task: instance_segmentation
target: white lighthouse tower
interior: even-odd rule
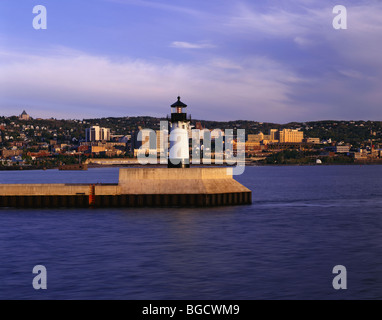
[[[170,137],[170,146],[169,155],[168,168],[190,168],[189,149],[189,141],[188,132],[189,128],[190,120],[187,120],[187,114],[184,109],[188,106],[181,101],[179,96],[177,102],[171,105]]]

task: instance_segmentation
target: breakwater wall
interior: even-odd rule
[[[178,169],[156,168],[131,168],[127,169],[120,169],[118,184],[0,184],[0,207],[134,207],[163,207],[180,206],[184,207],[195,206],[213,206],[240,205],[252,203],[252,192],[232,178],[232,169],[222,168],[198,168]]]

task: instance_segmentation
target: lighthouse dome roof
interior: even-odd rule
[[[185,108],[188,106],[182,102],[181,101],[180,99],[182,98],[179,96],[178,97],[177,100],[178,98],[177,102],[176,102],[170,106],[174,108],[177,107]]]

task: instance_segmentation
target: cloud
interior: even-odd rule
[[[265,44],[267,55],[283,65],[289,64],[291,68],[301,81],[288,87],[288,94],[289,101],[293,101],[298,105],[290,110],[300,110],[299,116],[308,119],[348,118],[375,119],[379,120],[382,116],[382,110],[381,106],[382,94],[378,88],[382,87],[382,61],[380,57],[382,50],[382,44],[379,40],[382,34],[382,4],[377,1],[354,1],[346,4],[348,15],[348,30],[335,30],[332,26],[334,4],[322,3],[298,0],[288,3],[281,1],[279,7],[253,8],[248,3],[238,6],[222,31],[240,35],[248,41],[247,48],[258,48]],[[272,52],[272,46],[281,50]]]
[[[138,6],[155,9],[167,11],[180,13],[195,16],[199,16],[203,13],[198,10],[196,10],[192,8],[188,8],[183,6],[179,6],[156,1],[156,2],[152,1],[142,0],[107,0],[105,1],[122,4]]]
[[[293,74],[281,65],[264,57],[255,57],[239,64],[228,60],[214,59],[208,60],[204,64],[194,63],[151,62],[127,58],[117,61],[104,57],[64,49],[64,54],[54,52],[43,56],[25,55],[12,52],[0,51],[0,88],[0,109],[9,112],[15,106],[22,108],[27,106],[46,112],[38,116],[48,117],[56,116],[56,110],[64,111],[70,117],[82,117],[139,115],[146,114],[158,116],[165,116],[170,105],[177,95],[181,95],[188,104],[194,117],[201,119],[228,119],[233,117],[248,119],[266,118],[271,119],[272,115],[280,113],[285,108],[284,103],[287,98],[288,83],[296,80]]]
[[[332,26],[332,8],[326,5],[319,8],[310,6],[308,8],[305,3],[299,1],[298,7],[295,2],[290,5],[275,7],[268,7],[262,10],[251,8],[247,3],[240,3],[226,24],[227,27],[237,31],[237,32],[257,34],[268,37],[283,38],[287,37],[292,39],[301,37],[302,35],[322,32]]]
[[[314,41],[310,39],[305,37],[298,36],[294,38],[294,42],[299,46],[303,48],[314,46],[317,44],[316,41]]]
[[[240,64],[230,60],[222,58],[215,58],[210,62],[211,66],[218,68],[228,69],[235,70],[242,70],[243,67]]]
[[[208,43],[191,43],[189,42],[173,41],[170,46],[174,48],[189,49],[201,49],[210,48],[214,48],[215,46]]]
[[[334,30],[332,26],[332,6],[326,3],[308,0],[280,0],[277,7],[270,7],[268,3],[236,2],[207,15],[197,16],[192,8],[174,6],[169,2],[114,0],[119,2],[174,12],[188,14],[191,22],[176,30],[165,29],[166,38],[150,42],[150,50],[143,50],[138,54],[130,51],[131,57],[115,58],[113,48],[109,56],[64,48],[56,48],[34,55],[7,48],[0,50],[0,110],[9,114],[14,108],[35,110],[45,117],[61,114],[66,117],[120,116],[148,114],[158,116],[165,115],[169,106],[179,94],[189,106],[194,118],[223,120],[242,119],[277,122],[305,120],[362,118],[381,119],[382,83],[382,42],[379,41],[382,33],[382,4],[372,0],[352,2],[348,4],[348,30]],[[201,34],[210,42],[171,41],[175,39],[194,39]],[[141,52],[150,53],[144,58]],[[131,58],[134,54],[141,59]]]

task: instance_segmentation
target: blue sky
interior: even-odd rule
[[[230,0],[76,0],[0,0],[0,115],[17,115],[24,109],[34,117],[81,118],[146,115],[165,116],[178,95],[189,105],[189,111],[194,118],[216,120],[251,120],[284,123],[292,121],[306,121],[330,119],[355,120],[382,120],[382,2],[374,0],[340,1],[287,0],[236,1]],[[348,11],[348,30],[333,30],[333,7],[339,4],[345,5]],[[34,30],[32,8],[37,4],[45,5],[48,13],[48,30]]]

